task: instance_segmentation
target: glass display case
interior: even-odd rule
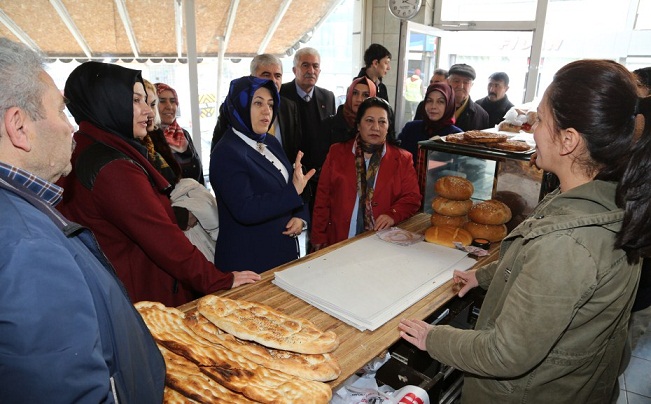
[[[472,145],[449,143],[439,139],[420,142],[417,169],[423,200],[423,213],[432,213],[432,201],[436,194],[434,188],[435,181],[442,176],[451,175],[464,177],[473,183],[474,191],[472,198],[475,202],[491,199],[498,199],[510,207],[513,218],[507,225],[509,232],[529,215],[542,197],[557,186],[554,175],[530,166],[532,151],[526,152],[511,152]]]

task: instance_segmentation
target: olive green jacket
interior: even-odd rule
[[[615,384],[627,332],[627,325],[640,274],[640,264],[629,265],[623,250],[613,248],[615,237],[621,226],[623,211],[614,204],[616,183],[593,181],[564,193],[554,192],[542,200],[532,215],[509,234],[502,244],[500,260],[478,270],[476,274],[481,287],[488,289],[475,330],[460,330],[447,326],[436,326],[427,337],[427,351],[435,359],[466,372],[462,394],[462,403],[608,403]]]

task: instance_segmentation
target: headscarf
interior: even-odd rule
[[[225,104],[227,114],[232,128],[257,142],[263,142],[267,134],[256,134],[253,130],[251,120],[251,107],[253,95],[259,88],[264,87],[270,91],[273,99],[273,114],[270,126],[275,121],[278,111],[280,103],[280,98],[276,87],[273,81],[250,76],[245,76],[240,78],[232,80],[230,84],[229,91],[226,97]]]
[[[141,71],[127,68],[112,64],[91,61],[82,64],[73,70],[66,82],[64,89],[64,93],[69,102],[67,107],[78,125],[85,120],[98,128],[134,143],[133,124],[133,104],[134,84],[140,82],[144,85],[141,75]]]
[[[169,145],[178,151],[183,152],[187,149],[188,141],[183,130],[177,122],[176,117],[173,122],[163,130],[166,139]],[[163,83],[156,83],[155,85],[157,94],[160,98],[160,94],[165,91],[169,91],[173,93],[175,103],[178,108],[178,96],[176,91],[168,85]]]
[[[429,136],[436,135],[441,129],[450,125],[454,125],[455,121],[454,115],[455,111],[455,97],[454,92],[450,86],[446,83],[438,82],[440,83],[435,83],[428,86],[425,97],[426,98],[434,91],[441,93],[446,101],[446,107],[443,116],[437,121],[430,120],[426,112],[423,119],[425,127],[425,130]]]
[[[361,83],[367,85],[369,89],[370,97],[375,97],[377,93],[377,87],[375,83],[367,77],[363,76],[355,79],[353,81],[347,90],[346,99],[343,108],[343,115],[348,127],[353,129],[355,125],[356,112],[353,112],[352,107],[352,96],[354,88],[357,84]]]

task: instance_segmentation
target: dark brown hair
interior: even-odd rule
[[[651,168],[651,124],[646,124],[640,140],[634,140],[635,115],[642,112],[646,122],[651,122],[651,98],[641,99],[637,96],[635,78],[625,67],[611,60],[579,60],[566,65],[558,71],[546,92],[546,101],[553,119],[555,133],[562,129],[574,128],[582,135],[590,158],[579,161],[588,172],[596,172],[595,179],[618,182],[616,198],[617,205],[625,210],[624,220],[614,247],[625,249],[629,262],[637,262],[641,256],[648,256],[651,251]]]

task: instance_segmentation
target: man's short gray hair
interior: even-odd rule
[[[280,67],[282,73],[282,64],[281,60],[277,57],[271,54],[261,54],[255,56],[252,60],[250,66],[250,72],[251,76],[255,76],[258,70],[261,66],[276,65]]]
[[[46,86],[39,77],[40,72],[44,72],[44,58],[24,45],[5,38],[0,38],[0,117],[4,117],[8,108],[17,107],[25,111],[31,119],[36,120],[45,118],[41,99]]]
[[[304,47],[306,48],[301,48],[297,51],[296,52],[294,56],[293,65],[295,67],[299,67],[301,57],[305,55],[309,55],[318,57],[320,60],[320,55],[318,51],[314,48],[308,47]]]

